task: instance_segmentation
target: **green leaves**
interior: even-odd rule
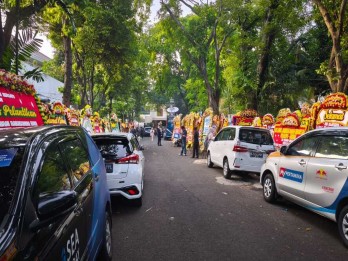
[[[17,67],[16,66],[18,63],[18,69],[21,69],[21,62],[28,61],[33,53],[39,51],[43,41],[40,39],[36,38],[38,32],[32,30],[29,28],[19,32],[18,37],[18,43],[14,37],[11,39],[10,44],[3,54],[2,59],[3,64],[2,67],[7,70],[14,72],[16,72]]]

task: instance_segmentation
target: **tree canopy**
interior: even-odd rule
[[[261,113],[276,112],[283,107],[296,107],[300,101],[310,101],[330,91],[348,93],[348,37],[347,0],[297,0],[291,1],[269,0],[218,0],[214,1],[168,0],[159,0],[158,22],[152,24],[148,22],[152,0],[135,0],[131,1],[115,0],[64,0],[30,0],[24,1],[6,0],[1,2],[0,20],[2,25],[0,32],[0,65],[7,70],[16,70],[15,60],[22,60],[38,48],[40,43],[35,40],[35,32],[46,32],[56,50],[54,58],[42,67],[45,72],[64,81],[64,101],[81,107],[88,104],[105,115],[114,111],[122,117],[135,117],[152,107],[157,109],[168,104],[172,97],[183,114],[191,111],[202,111],[209,107],[216,113],[234,113],[242,109],[253,108]],[[33,37],[21,38],[14,28],[33,33]]]

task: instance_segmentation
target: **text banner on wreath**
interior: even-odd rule
[[[34,97],[30,95],[25,94],[12,91],[6,88],[0,87],[0,128],[7,128],[26,127],[39,126],[43,125],[43,121],[40,114]]]

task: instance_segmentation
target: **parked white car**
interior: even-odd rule
[[[287,146],[283,146],[279,152],[274,152],[268,157],[266,162],[262,167],[260,181],[263,186],[263,192],[265,200],[269,202],[275,201],[279,195],[304,207],[337,222],[340,235],[346,247],[348,247],[348,128],[329,128],[313,130],[303,135]]]
[[[104,160],[106,169],[108,187],[111,195],[120,195],[131,200],[137,206],[142,206],[142,199],[144,179],[144,166],[145,158],[142,152],[143,148],[139,143],[136,137],[132,134],[119,132],[120,133],[105,133],[92,135],[92,137],[99,149]]]
[[[233,171],[255,172],[259,173],[262,165],[265,161],[269,153],[275,151],[273,140],[269,130],[261,128],[238,126],[230,126],[222,129],[217,135],[214,140],[210,142],[207,151],[207,166],[212,168],[214,164],[223,168],[223,174],[226,179],[230,178]]]

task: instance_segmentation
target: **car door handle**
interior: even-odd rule
[[[306,161],[302,159],[298,162],[301,166],[306,165]]]
[[[343,163],[339,163],[338,165],[335,165],[335,168],[339,170],[347,169],[347,165],[346,167]]]
[[[99,180],[99,174],[98,173],[94,173],[94,180],[97,181]]]

